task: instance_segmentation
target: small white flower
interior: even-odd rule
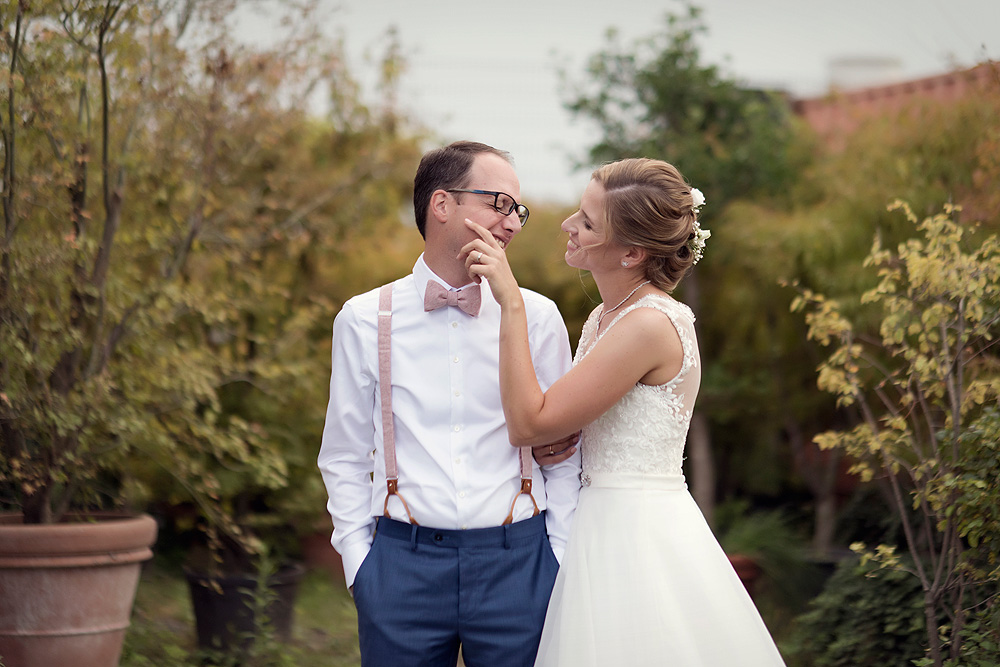
[[[706,240],[712,236],[710,230],[701,228],[699,221],[696,219],[694,225],[692,235],[688,242],[688,246],[694,255],[694,259],[693,263],[695,264],[702,258],[706,244]],[[696,188],[692,188],[691,191],[693,202],[692,208],[697,218],[701,206],[705,204],[705,198],[702,192]]]
[[[693,208],[696,214],[698,213],[700,208],[705,202],[705,198],[703,194],[700,190],[696,188],[692,188],[691,193],[693,201]]]
[[[694,224],[694,229],[692,238],[688,242],[688,246],[694,255],[694,259],[693,263],[696,264],[702,258],[706,244],[706,240],[711,237],[711,231],[707,229],[702,229],[697,219]]]

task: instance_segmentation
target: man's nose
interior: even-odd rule
[[[513,235],[519,233],[522,229],[520,221],[515,210],[503,217],[502,225],[504,229]]]

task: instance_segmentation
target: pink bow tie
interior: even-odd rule
[[[481,303],[481,292],[479,284],[475,284],[458,291],[450,291],[435,281],[431,280],[427,284],[424,300],[424,311],[431,311],[444,306],[456,306],[470,316],[478,317]]]

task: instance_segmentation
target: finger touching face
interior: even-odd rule
[[[468,184],[462,189],[501,193],[507,197],[488,194],[481,194],[465,192],[454,193],[458,203],[457,212],[460,223],[467,218],[479,224],[491,234],[502,247],[506,247],[521,228],[516,208],[508,213],[497,210],[498,201],[508,206],[507,198],[516,203],[520,203],[520,184],[513,166],[501,157],[490,153],[484,153],[477,156],[469,175]],[[470,235],[470,230],[462,223],[463,232]]]

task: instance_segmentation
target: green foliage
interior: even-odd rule
[[[702,223],[714,233],[704,259],[678,289],[678,297],[695,310],[704,365],[698,411],[711,419],[712,452],[702,451],[691,458],[704,461],[716,456],[733,476],[723,479],[726,495],[736,488],[759,495],[775,495],[787,481],[788,462],[775,452],[778,441],[774,434],[785,425],[776,396],[796,396],[794,376],[791,387],[780,386],[782,374],[774,372],[783,340],[769,337],[772,318],[765,319],[738,296],[749,291],[754,304],[776,291],[737,267],[731,274],[732,282],[723,287],[715,281],[732,263],[713,257],[727,238],[743,238],[742,221],[724,215],[729,204],[739,199],[770,195],[784,201],[809,158],[809,142],[798,139],[797,124],[787,100],[778,93],[750,88],[703,59],[697,40],[706,30],[699,9],[687,4],[681,12],[667,14],[663,28],[648,38],[624,46],[611,31],[604,48],[590,58],[582,81],[566,81],[566,106],[574,115],[597,124],[600,136],[589,148],[586,162],[595,164],[624,157],[642,156],[663,159],[677,166],[689,181],[705,193],[709,204],[702,210]],[[762,257],[742,257],[740,265],[756,260],[755,268],[767,261]],[[704,449],[708,443],[702,437],[691,442],[692,448]],[[745,328],[732,329],[733,325],[750,325],[755,330],[747,337]],[[762,419],[747,424],[743,417],[746,413]],[[771,308],[789,320],[786,307]],[[738,473],[754,464],[752,475]],[[729,240],[737,255],[739,245]]]
[[[375,266],[374,253],[393,254],[419,148],[390,104],[374,110],[361,103],[336,45],[326,46],[311,2],[276,8],[279,38],[269,47],[235,43],[229,29],[236,2],[193,3],[90,0],[78,3],[7,3],[0,11],[5,38],[0,64],[10,75],[1,91],[4,177],[0,288],[0,505],[23,510],[29,521],[53,521],[69,508],[192,502],[219,543],[257,552],[271,527],[314,521],[324,513],[325,493],[313,466],[327,394],[330,323],[341,301],[363,280],[381,277],[356,267]],[[336,99],[327,118],[310,116],[310,100],[324,84]],[[358,275],[347,274],[340,260],[350,255]],[[386,67],[387,92],[398,68]],[[400,265],[382,261],[377,266],[396,271]]]
[[[690,7],[669,17],[659,35],[633,44],[621,44],[611,32],[606,47],[590,59],[585,76],[568,84],[567,108],[597,125],[600,135],[589,148],[589,163],[642,154],[671,161],[709,197],[704,216],[713,233],[705,258],[681,287],[679,296],[696,308],[705,369],[699,407],[710,418],[714,454],[720,468],[722,492],[770,496],[806,488],[818,497],[832,495],[830,470],[817,465],[793,473],[808,450],[811,436],[841,422],[833,400],[816,391],[813,372],[822,355],[806,338],[802,321],[787,312],[794,293],[781,284],[797,283],[835,298],[846,297],[842,307],[867,332],[877,317],[870,305],[849,300],[876,284],[875,272],[859,267],[876,233],[890,246],[912,236],[914,227],[884,209],[887,201],[905,197],[920,213],[936,209],[945,201],[963,204],[965,219],[982,220],[987,227],[1000,224],[997,188],[1000,99],[995,88],[951,104],[918,104],[871,117],[837,147],[828,147],[794,118],[784,98],[752,90],[726,76],[725,70],[704,62],[697,41],[707,30],[697,9]]]
[[[342,581],[337,581],[324,572],[311,571],[303,578],[295,604],[294,622],[290,641],[282,641],[266,628],[256,634],[252,656],[243,656],[244,667],[357,667],[360,663],[357,639],[357,623],[354,605]],[[196,647],[192,628],[194,620],[183,573],[156,558],[143,572],[138,588],[132,622],[125,639],[120,667],[196,667],[207,664],[231,665],[236,658],[217,654],[207,655]]]
[[[923,598],[919,581],[905,572],[883,570],[872,564],[860,565],[854,560],[845,560],[840,563],[820,594],[809,603],[809,610],[797,619],[793,635],[785,647],[791,665],[818,667],[854,667],[862,665],[877,665],[881,667],[906,667],[924,654],[922,640],[925,635]]]
[[[1000,243],[995,235],[973,241],[974,231],[955,222],[952,208],[921,221],[902,203],[891,208],[902,210],[921,235],[889,251],[876,239],[865,265],[878,267],[879,283],[860,298],[880,315],[879,338],[861,335],[835,302],[805,289],[793,303],[793,310],[805,310],[810,337],[833,350],[819,368],[819,387],[836,397],[839,405],[858,412],[855,427],[821,433],[815,440],[822,449],[840,449],[853,459],[855,471],[866,479],[881,477],[889,483],[915,573],[922,586],[928,618],[952,618],[943,644],[950,644],[953,657],[960,647],[968,597],[977,600],[997,589],[996,554],[978,549],[981,542],[996,546],[997,525],[990,522],[1000,501],[996,451],[997,417],[995,405],[1000,395],[1000,362],[992,348],[1000,329]],[[935,623],[927,630],[932,664],[943,665],[942,641]],[[867,556],[891,569],[901,567],[893,547],[881,546]]]
[[[995,230],[998,222],[994,188],[989,185],[997,175],[995,151],[1000,124],[1000,89],[999,85],[983,89],[960,100],[944,103],[916,98],[905,107],[861,120],[856,131],[843,138],[842,144],[826,148],[822,159],[812,163],[801,184],[802,203],[817,204],[822,201],[824,209],[837,212],[836,218],[863,220],[868,224],[851,235],[855,242],[867,246],[874,229],[881,229],[887,243],[902,240],[899,236],[888,236],[894,232],[909,236],[910,227],[884,209],[884,204],[895,199],[905,200],[921,215],[927,215],[939,209],[943,201],[963,206],[962,219],[979,221]]]
[[[945,661],[943,667],[994,667],[1000,663],[1000,604],[995,597],[989,604],[978,610],[967,619],[960,633],[961,639],[961,648],[958,655]],[[926,657],[913,663],[919,667],[930,667],[933,663],[930,657]]]
[[[833,493],[831,471],[818,465],[802,466],[813,434],[843,425],[844,413],[835,409],[834,397],[816,391],[814,369],[822,359],[822,351],[807,339],[802,320],[787,312],[795,293],[786,286],[794,282],[837,300],[842,312],[865,337],[878,331],[881,321],[876,305],[856,298],[879,282],[876,267],[862,266],[876,234],[887,248],[912,238],[916,229],[905,217],[886,209],[887,201],[906,195],[918,211],[938,210],[943,200],[963,204],[963,211],[953,213],[958,221],[982,220],[984,229],[996,229],[1000,214],[993,185],[999,173],[995,147],[1000,125],[1000,97],[994,89],[952,104],[925,104],[871,118],[836,149],[815,145],[816,154],[786,196],[737,201],[720,212],[710,250],[699,267],[701,302],[713,305],[699,314],[700,335],[707,377],[698,403],[712,415],[714,447],[722,467],[741,491],[760,494],[796,491],[804,484],[817,497]],[[794,460],[796,474],[789,475]]]
[[[953,476],[944,480],[934,491],[940,498],[935,503],[941,503],[953,492],[952,514],[959,535],[968,545],[964,564],[971,569],[974,579],[1000,582],[1000,505],[996,500],[1000,495],[1000,410],[992,406],[968,426],[959,437],[958,447],[965,453]]]
[[[749,88],[724,75],[717,66],[704,64],[696,40],[706,29],[699,9],[687,4],[684,14],[667,14],[665,30],[626,48],[617,43],[615,33],[609,33],[606,49],[589,59],[586,83],[576,84],[566,105],[572,113],[597,122],[602,138],[590,148],[589,159],[593,164],[631,156],[659,158],[675,164],[690,181],[706,193],[715,211],[733,199],[761,193],[779,193],[794,180],[798,155],[789,154],[794,127],[791,110],[786,101],[776,94]]]
[[[1000,92],[995,86],[951,104],[917,103],[860,121],[856,132],[828,146],[792,118],[782,98],[747,89],[701,61],[696,39],[706,29],[691,6],[681,15],[670,15],[662,35],[623,48],[610,32],[607,47],[589,61],[586,80],[571,87],[567,108],[598,126],[601,135],[588,150],[591,163],[635,155],[659,156],[673,163],[708,196],[707,222],[714,232],[704,260],[682,286],[679,295],[696,309],[704,367],[699,409],[710,417],[714,454],[720,468],[722,494],[778,495],[807,488],[816,501],[816,547],[829,549],[836,506],[862,477],[894,497],[896,520],[891,526],[914,551],[925,594],[961,618],[962,600],[978,602],[995,578],[995,490],[994,452],[980,444],[993,432],[977,420],[997,394],[995,338],[995,241],[968,251],[969,237],[948,250],[953,228],[969,231],[971,219],[992,231],[1000,222],[996,182],[1000,174]],[[913,214],[899,215],[884,204],[903,197],[922,215],[939,210],[943,202],[961,204],[919,226]],[[796,294],[788,285],[801,287],[815,319],[804,322],[788,309]],[[815,367],[820,366],[821,391],[816,391]],[[828,343],[835,348],[828,357],[818,346]],[[959,493],[969,516],[956,508]],[[900,245],[899,253],[877,254]]]

